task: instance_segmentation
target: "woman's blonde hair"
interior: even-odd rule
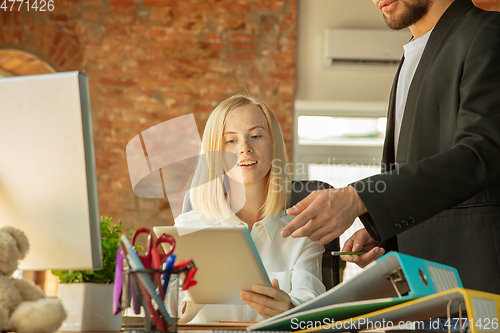
[[[241,106],[252,104],[258,106],[266,117],[272,141],[272,163],[267,183],[267,195],[264,204],[260,210],[260,217],[263,218],[269,215],[277,215],[282,210],[288,207],[290,199],[290,182],[285,148],[280,126],[275,116],[265,103],[253,97],[237,94],[221,102],[212,112],[206,124],[203,136],[202,147],[202,153],[198,162],[197,168],[193,176],[190,193],[190,200],[193,208],[210,219],[225,220],[233,214],[229,205],[229,198],[225,194],[228,190],[222,155],[223,147],[223,133],[226,123],[227,116],[235,109]]]

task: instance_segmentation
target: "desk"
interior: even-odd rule
[[[192,333],[198,332],[202,332],[206,333],[211,331],[214,330],[239,330],[244,331],[246,330],[246,326],[239,325],[237,326],[229,326],[223,325],[225,326],[211,325],[204,325],[200,324],[198,325],[178,325],[178,332],[186,331],[187,332],[188,331]],[[122,333],[125,331],[121,331],[119,332],[91,332],[94,333]],[[67,333],[69,332],[65,332],[59,331],[55,333]],[[136,331],[135,332],[139,333],[142,331]]]
[[[242,331],[246,329],[240,326],[236,327],[225,326],[223,327],[206,326],[206,327],[201,326],[194,328],[178,327],[178,332],[187,331],[194,333],[207,333],[213,330],[240,330]],[[360,332],[381,333],[387,333],[391,332],[398,333],[414,333],[418,331],[413,330],[407,331],[409,330],[399,330],[383,331],[379,330],[377,331],[362,331]],[[124,330],[119,332],[91,332],[94,333],[124,333]],[[436,333],[436,331],[424,331],[420,330],[419,333],[426,333],[424,332],[432,333]],[[59,332],[59,331],[55,333],[68,333],[66,332]],[[142,331],[137,331],[135,332],[139,333]]]

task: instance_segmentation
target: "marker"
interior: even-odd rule
[[[332,251],[331,254],[333,256],[350,255],[361,255],[367,253],[365,252],[346,252],[336,251]]]

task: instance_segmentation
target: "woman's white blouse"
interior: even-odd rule
[[[261,257],[262,261],[271,281],[274,279],[278,280],[280,289],[288,293],[294,305],[298,305],[315,297],[324,292],[325,288],[321,280],[321,262],[324,246],[313,242],[306,237],[296,238],[289,237],[283,238],[280,231],[294,218],[283,213],[275,217],[267,217],[261,221],[254,224],[250,234]],[[259,321],[264,319],[247,305],[216,305],[212,304],[202,305],[194,303],[184,291],[179,293],[179,311],[181,315],[180,323],[209,323],[221,321]],[[215,224],[194,210],[180,215],[175,221],[175,226],[210,225],[214,226],[237,225],[249,226],[236,216]]]

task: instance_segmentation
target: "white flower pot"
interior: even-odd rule
[[[62,302],[67,312],[67,318],[63,323],[59,331],[113,331],[117,332],[121,330],[122,318],[121,311],[117,316],[113,315],[113,284],[79,283],[69,283],[67,284],[60,284],[58,295]]]

